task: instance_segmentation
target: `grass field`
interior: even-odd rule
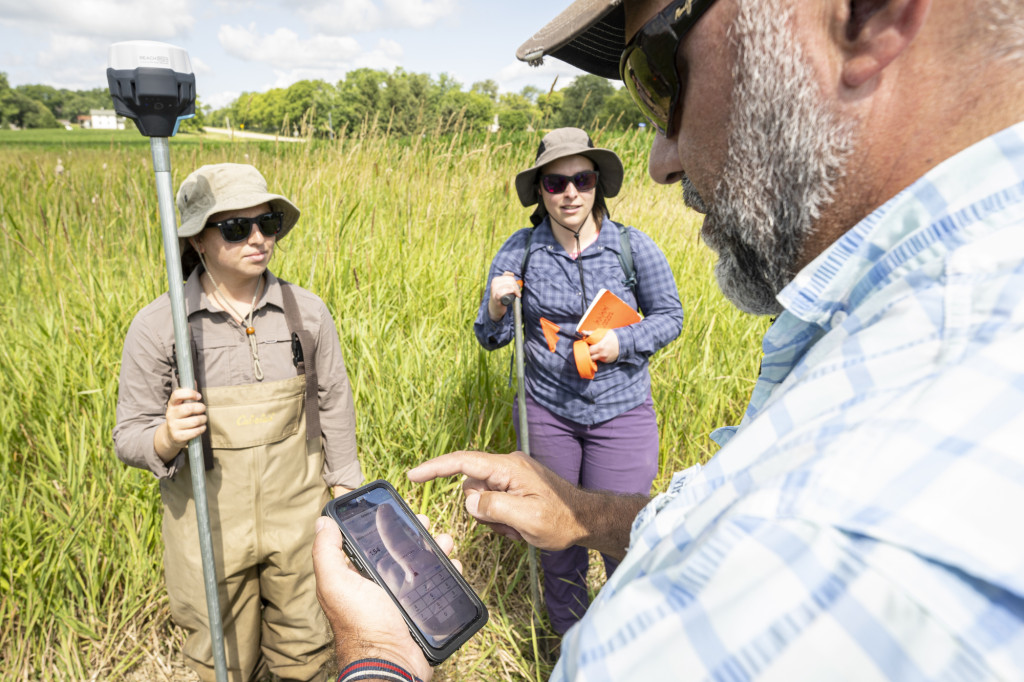
[[[114,455],[111,439],[122,341],[134,313],[166,289],[155,188],[147,141],[135,132],[79,131],[0,132],[0,517],[0,680],[122,680],[171,651],[181,636],[169,622],[163,582],[159,492],[152,474],[124,467]],[[507,348],[488,354],[478,346],[471,329],[490,260],[504,239],[528,220],[511,187],[514,174],[532,161],[539,135],[427,137],[400,141],[369,134],[336,142],[299,145],[213,141],[181,135],[171,143],[175,188],[191,169],[206,162],[252,162],[304,211],[301,222],[277,250],[272,271],[319,294],[334,314],[356,399],[360,455],[367,478],[387,478],[440,529],[454,533],[465,573],[492,612],[487,627],[437,672],[439,680],[540,680],[550,669],[533,661],[525,547],[497,537],[465,515],[457,480],[412,486],[403,472],[423,459],[464,447],[505,453],[513,447]],[[673,472],[713,454],[709,433],[716,426],[738,422],[756,374],[765,322],[740,314],[728,305],[713,284],[711,254],[698,240],[698,220],[682,208],[678,188],[657,187],[646,178],[647,134],[596,135],[596,143],[616,149],[627,167],[623,192],[609,203],[614,219],[641,227],[661,245],[674,269],[686,316],[682,334],[650,363],[661,432],[661,489]]]

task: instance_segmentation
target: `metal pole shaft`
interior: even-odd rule
[[[526,405],[524,348],[524,337],[521,301],[521,297],[515,297],[513,302],[515,343],[515,359],[517,382],[518,412],[520,441],[520,445],[525,455],[530,456],[529,433]],[[528,545],[528,556],[530,572],[530,583],[533,617],[534,623],[538,619],[540,602],[536,547]]]
[[[184,299],[184,291],[172,187],[170,158],[168,137],[151,137],[151,148],[158,198],[161,225],[166,263],[180,387],[196,389],[190,351],[191,347]],[[209,514],[205,484],[205,469],[201,441],[198,436],[188,442],[189,461],[199,534],[200,548],[216,678],[217,682],[227,682],[227,674],[222,623],[220,611]]]

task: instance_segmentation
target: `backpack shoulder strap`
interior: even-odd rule
[[[519,278],[525,282],[525,276],[527,265],[529,261],[531,253],[531,246],[536,227],[532,227],[529,231],[520,268]]]
[[[635,299],[637,296],[637,277],[632,255],[629,233],[629,229],[617,222],[611,221],[618,231],[620,240],[620,250],[619,257],[620,263],[626,276],[622,284],[632,291]]]

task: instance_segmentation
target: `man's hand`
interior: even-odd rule
[[[381,658],[399,665],[425,681],[432,677],[432,669],[408,631],[408,627],[398,609],[381,587],[361,575],[344,554],[342,535],[335,522],[327,517],[319,517],[316,522],[316,532],[313,548],[313,561],[316,579],[318,599],[334,633],[335,645],[339,668],[362,658]],[[450,536],[442,534],[434,539],[446,554],[452,550],[453,542]]]
[[[418,482],[464,473],[463,489],[466,495],[466,508],[472,516],[501,534],[514,539],[522,539],[539,549],[558,550],[577,544],[596,549],[616,559],[624,556],[633,519],[649,499],[645,496],[625,496],[579,489],[521,452],[503,455],[474,452],[455,452],[428,461],[407,472],[411,481]]]

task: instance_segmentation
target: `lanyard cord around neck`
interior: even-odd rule
[[[251,358],[252,358],[254,375],[257,381],[262,381],[264,377],[260,359],[254,325],[254,317],[256,305],[262,287],[263,275],[259,276],[250,309],[247,317],[241,315],[234,307],[221,289],[207,266],[201,254],[200,258],[205,272],[214,286],[217,296],[228,308],[240,325],[244,325],[247,338],[249,342]]]
[[[551,217],[551,221],[573,234],[576,244],[576,257],[575,259],[579,274],[582,294],[581,301],[581,319],[585,315],[589,302],[586,291],[585,285],[584,272],[582,262],[582,251],[580,239],[580,233],[584,226],[575,231]]]

